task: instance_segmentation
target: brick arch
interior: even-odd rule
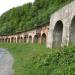
[[[63,22],[60,20],[58,20],[55,25],[53,31],[53,38],[52,47],[61,47],[62,40],[63,28]]]
[[[70,42],[69,43],[71,44],[75,44],[75,15],[74,15],[71,21],[70,28],[70,36],[69,39],[70,37]]]

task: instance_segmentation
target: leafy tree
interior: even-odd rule
[[[33,4],[31,3],[24,4],[23,6],[18,6],[20,7],[13,8],[4,13],[0,16],[0,35],[6,35],[13,34],[17,32],[20,32],[28,30],[33,28],[37,28],[36,27],[39,23],[40,26],[40,24],[48,22],[50,18],[50,15],[58,9],[65,5],[66,4],[74,0],[35,0]],[[35,25],[36,23],[36,26]]]

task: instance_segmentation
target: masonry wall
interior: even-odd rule
[[[53,40],[53,31],[55,26],[58,21],[61,21],[63,24],[63,30],[62,39],[61,46],[68,45],[69,45],[70,37],[70,28],[72,20],[75,15],[75,1],[74,1],[69,4],[60,9],[51,15],[50,21],[49,32],[48,31],[48,36],[47,41],[48,39],[47,43],[47,47],[52,48],[54,38]]]
[[[29,43],[30,39],[32,44],[33,42],[34,44],[34,40],[35,36],[37,36],[37,40],[39,44],[43,44],[42,41],[44,35],[44,41],[46,38],[46,41],[45,41],[48,48],[57,47],[62,47],[66,45],[67,46],[71,43],[75,44],[75,0],[74,1],[69,4],[68,4],[51,15],[50,21],[50,25],[48,22],[48,25],[44,25],[38,28],[25,32],[20,33],[18,34],[7,36],[0,36],[0,42],[15,43],[19,43],[23,42],[24,44],[24,42]]]
[[[24,32],[13,35],[5,36],[0,36],[0,43],[33,43],[31,44],[35,43],[34,38],[35,40],[35,36],[38,36],[37,41],[36,43],[43,44],[42,42],[43,36],[42,36],[44,33],[45,37],[44,39],[46,44],[47,44],[47,38],[48,34],[49,24],[47,26],[45,23],[45,25],[35,29],[27,31],[28,32]],[[37,34],[40,33],[40,36]],[[40,30],[40,31],[39,32],[39,30]],[[38,32],[37,33],[37,31],[38,31]]]

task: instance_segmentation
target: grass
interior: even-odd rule
[[[75,75],[75,46],[71,46],[57,49],[50,49],[46,48],[46,47],[45,45],[41,45],[41,46],[37,44],[29,44],[21,43],[17,44],[14,43],[10,44],[0,44],[0,47],[3,48],[8,49],[9,51],[13,56],[15,60],[14,67],[13,67],[15,71],[15,75]]]

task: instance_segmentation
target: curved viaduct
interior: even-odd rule
[[[44,43],[46,44],[48,48],[57,47],[61,47],[62,45],[62,47],[66,45],[68,46],[70,44],[75,44],[75,0],[73,1],[57,11],[51,15],[50,19],[50,23],[44,24],[43,25],[38,27],[35,29],[25,32],[13,35],[7,36],[0,36],[0,42],[5,42],[10,43],[14,42],[12,43],[19,43],[23,42],[30,43],[30,42],[32,43],[36,43],[38,42],[40,44]]]
[[[38,26],[36,27],[38,28],[34,29],[24,32],[22,32],[17,34],[6,36],[0,36],[0,43],[22,43],[20,42],[27,43],[36,43],[43,44],[47,44],[47,40],[49,27],[49,23],[45,23],[47,24],[43,24],[42,26]]]

